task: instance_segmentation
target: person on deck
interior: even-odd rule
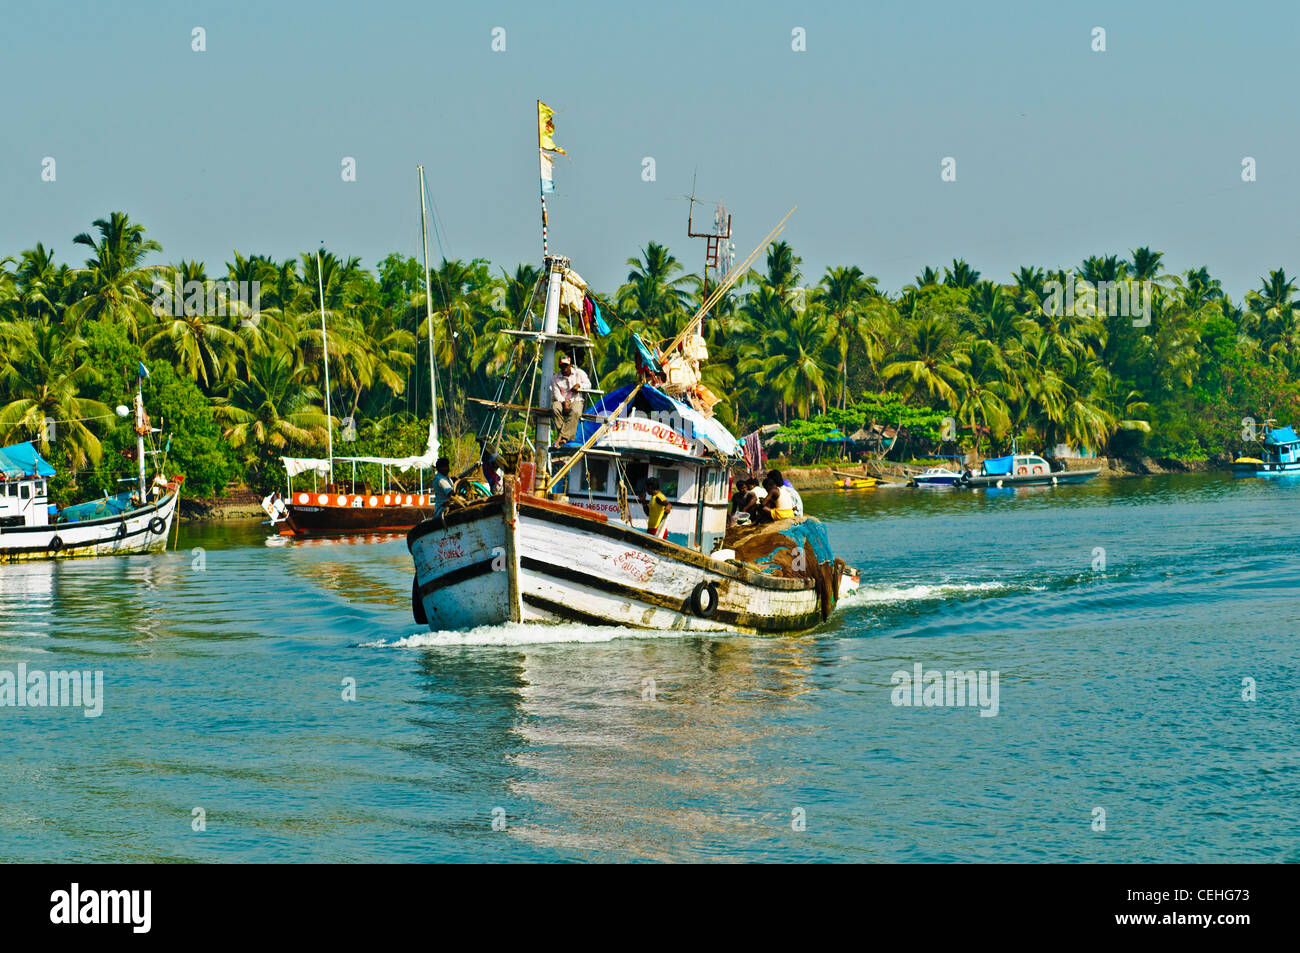
[[[794,499],[789,489],[785,488],[783,479],[779,471],[774,470],[769,472],[763,483],[766,494],[761,502],[758,514],[760,521],[769,522],[785,519],[790,519],[795,516]]]
[[[572,440],[577,430],[577,426],[582,414],[584,400],[583,392],[591,388],[590,380],[583,370],[574,366],[568,355],[562,353],[559,358],[559,369],[551,381],[550,392],[553,428],[558,432],[554,445],[560,446]]]
[[[666,519],[672,508],[672,504],[661,490],[659,479],[651,477],[645,481],[645,488],[649,498],[647,502],[644,498],[641,503],[647,515],[647,525],[646,532],[650,535],[666,539]]]
[[[440,457],[436,462],[436,474],[433,479],[432,486],[434,497],[434,516],[441,514],[454,494],[454,482],[449,476],[450,460],[445,457]]]

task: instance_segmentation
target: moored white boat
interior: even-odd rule
[[[48,503],[48,479],[56,474],[54,468],[27,442],[0,449],[0,562],[139,554],[163,550],[176,513],[180,480],[156,476],[151,487],[146,485],[144,435],[153,432],[144,413],[142,397],[138,391],[136,397],[137,466],[136,489],[58,510]]]

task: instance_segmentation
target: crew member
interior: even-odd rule
[[[647,515],[647,534],[666,539],[667,517],[672,508],[672,504],[660,488],[660,481],[652,476],[645,481],[645,488],[649,496],[648,501],[642,498],[641,503]]]
[[[562,353],[559,358],[559,370],[551,380],[550,393],[553,426],[557,433],[554,445],[558,447],[573,439],[583,410],[583,392],[591,388],[590,380],[583,370],[574,366],[568,355]]]
[[[783,479],[779,471],[774,470],[769,472],[763,483],[766,494],[760,504],[759,517],[765,521],[773,522],[783,519],[790,519],[795,516],[794,501],[792,494],[784,485]]]
[[[438,515],[443,511],[454,494],[454,483],[449,475],[450,461],[445,457],[440,457],[436,463],[436,474],[432,482],[432,487],[434,495],[434,516]]]

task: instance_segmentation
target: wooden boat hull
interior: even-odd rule
[[[510,622],[572,622],[653,630],[725,631],[756,634],[806,631],[822,622],[820,597],[813,581],[770,575],[737,563],[713,559],[695,551],[614,523],[580,508],[535,497],[504,494],[424,522],[408,533],[408,545],[415,563],[414,600],[432,630],[457,629]]]
[[[154,503],[112,517],[42,526],[0,527],[0,562],[141,554],[164,550],[176,510],[177,500],[175,489],[170,491]]]
[[[971,488],[1009,487],[1022,486],[1049,486],[1075,484],[1080,484],[1092,479],[1101,472],[1100,468],[1083,470],[1074,470],[1047,472],[1040,474],[1013,474],[998,476],[973,476],[967,480],[963,479],[957,486]]]
[[[304,492],[294,494],[292,500],[284,502],[288,516],[275,524],[279,535],[294,537],[318,537],[356,534],[405,533],[424,520],[432,517],[434,510],[430,496],[410,494],[325,494]]]

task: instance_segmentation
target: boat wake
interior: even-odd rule
[[[606,643],[618,640],[679,638],[691,634],[682,631],[633,629],[615,626],[602,626],[507,623],[500,625],[482,626],[462,631],[422,632],[392,640],[383,640],[361,643],[361,648],[411,648],[477,646],[522,646],[575,643]]]
[[[969,596],[994,595],[1016,592],[1029,592],[1043,590],[1044,586],[1020,585],[997,582],[978,583],[945,583],[929,585],[923,584],[888,586],[863,586],[856,592],[841,599],[839,605],[843,607],[958,598]]]

